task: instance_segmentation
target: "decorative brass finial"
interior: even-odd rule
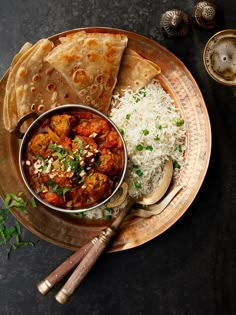
[[[182,11],[177,9],[173,9],[173,10],[166,11],[161,17],[160,21],[160,25],[161,29],[166,36],[171,38],[176,37],[182,37],[186,36],[189,32],[189,19],[187,14]]]
[[[215,2],[211,1],[200,1],[194,6],[192,16],[194,22],[199,26],[203,28],[208,29],[210,30],[215,28],[216,26],[216,22],[217,6]]]

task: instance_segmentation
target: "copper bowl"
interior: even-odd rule
[[[210,38],[207,43],[204,49],[203,58],[204,64],[206,69],[208,73],[213,79],[219,83],[229,86],[236,86],[236,30],[232,29],[227,29],[229,30],[224,30],[217,33]]]
[[[111,119],[102,113],[92,108],[83,105],[67,104],[69,105],[64,105],[51,109],[37,117],[30,125],[27,129],[25,133],[21,133],[22,124],[28,119],[38,115],[34,113],[29,114],[24,117],[19,121],[17,126],[15,132],[18,138],[23,138],[20,145],[19,156],[19,166],[21,175],[24,182],[26,186],[32,195],[41,203],[49,208],[62,212],[71,213],[77,213],[91,210],[103,205],[109,201],[116,193],[122,184],[123,183],[127,167],[127,152],[126,145],[122,136],[118,128]],[[102,118],[106,120],[109,124],[118,134],[122,142],[123,146],[122,154],[123,156],[123,165],[122,172],[113,189],[110,195],[106,197],[97,203],[92,205],[85,208],[72,209],[68,208],[62,208],[62,207],[50,204],[40,197],[32,188],[31,184],[25,171],[24,165],[25,163],[24,159],[26,154],[28,144],[39,126],[41,126],[43,122],[45,122],[51,117],[58,114],[77,114],[81,112],[91,113]]]

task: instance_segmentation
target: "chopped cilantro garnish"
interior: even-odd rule
[[[45,183],[49,188],[50,192],[54,192],[58,195],[56,196],[63,196],[64,200],[65,198],[66,191],[67,192],[71,190],[72,189],[65,187],[61,187],[50,179],[51,180],[49,180]]]
[[[81,139],[77,137],[78,138],[76,138],[72,141],[75,142],[78,144],[79,151],[81,155],[84,155],[85,154],[82,141]]]
[[[131,116],[131,114],[127,114],[126,117],[127,120],[129,120]]]
[[[79,161],[75,160],[71,160],[70,158],[66,158],[63,162],[65,166],[65,168],[68,172],[68,170],[73,171],[74,171],[78,168],[79,164]]]
[[[40,161],[44,162],[45,160],[42,156],[38,155],[37,154],[37,158],[36,156],[37,160],[41,160]]]
[[[84,218],[85,215],[84,212],[79,212],[79,216],[80,218]]]
[[[111,213],[112,209],[110,208],[105,208],[104,211],[105,218],[106,220],[110,220],[112,216]]]
[[[179,166],[178,162],[175,161],[173,164],[173,168],[175,169],[179,169],[180,168],[180,164]]]
[[[124,129],[120,129],[120,132],[123,137],[124,134]]]
[[[177,148],[177,149],[181,154],[182,150],[182,146],[180,144]]]

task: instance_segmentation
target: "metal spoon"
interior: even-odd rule
[[[156,203],[163,197],[167,190],[171,182],[173,174],[173,164],[172,160],[168,160],[164,165],[163,171],[163,175],[159,182],[158,181],[158,186],[150,193],[144,196],[139,200],[138,200],[135,202],[144,205],[152,205]]]

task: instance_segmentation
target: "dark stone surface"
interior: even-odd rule
[[[203,49],[208,39],[218,30],[235,27],[236,6],[233,0],[219,1],[221,20],[217,30],[205,31],[192,26],[191,33],[184,39],[165,39],[160,31],[159,22],[161,14],[167,10],[174,8],[182,9],[190,15],[195,2],[188,0],[169,1],[133,0],[108,1],[104,0],[71,1],[53,0],[24,1],[16,0],[0,0],[0,77],[6,71],[14,55],[26,41],[35,42],[39,39],[69,29],[87,26],[106,26],[120,28],[140,33],[157,41],[170,50],[187,66],[199,85],[206,103],[212,126],[213,147],[209,169],[203,184],[195,200],[186,213],[178,222],[162,235],[139,247],[127,251],[103,255],[76,292],[69,304],[62,306],[55,301],[54,296],[63,283],[53,289],[46,297],[41,296],[36,289],[36,284],[68,256],[70,252],[41,240],[24,229],[22,237],[35,242],[35,247],[23,247],[13,252],[7,261],[5,246],[0,246],[0,315],[67,314],[92,314],[96,315],[111,314],[145,314],[209,315],[236,314],[236,304],[235,299],[236,283],[236,170],[235,149],[236,143],[235,128],[236,106],[236,89],[217,84],[206,73],[202,59]]]

